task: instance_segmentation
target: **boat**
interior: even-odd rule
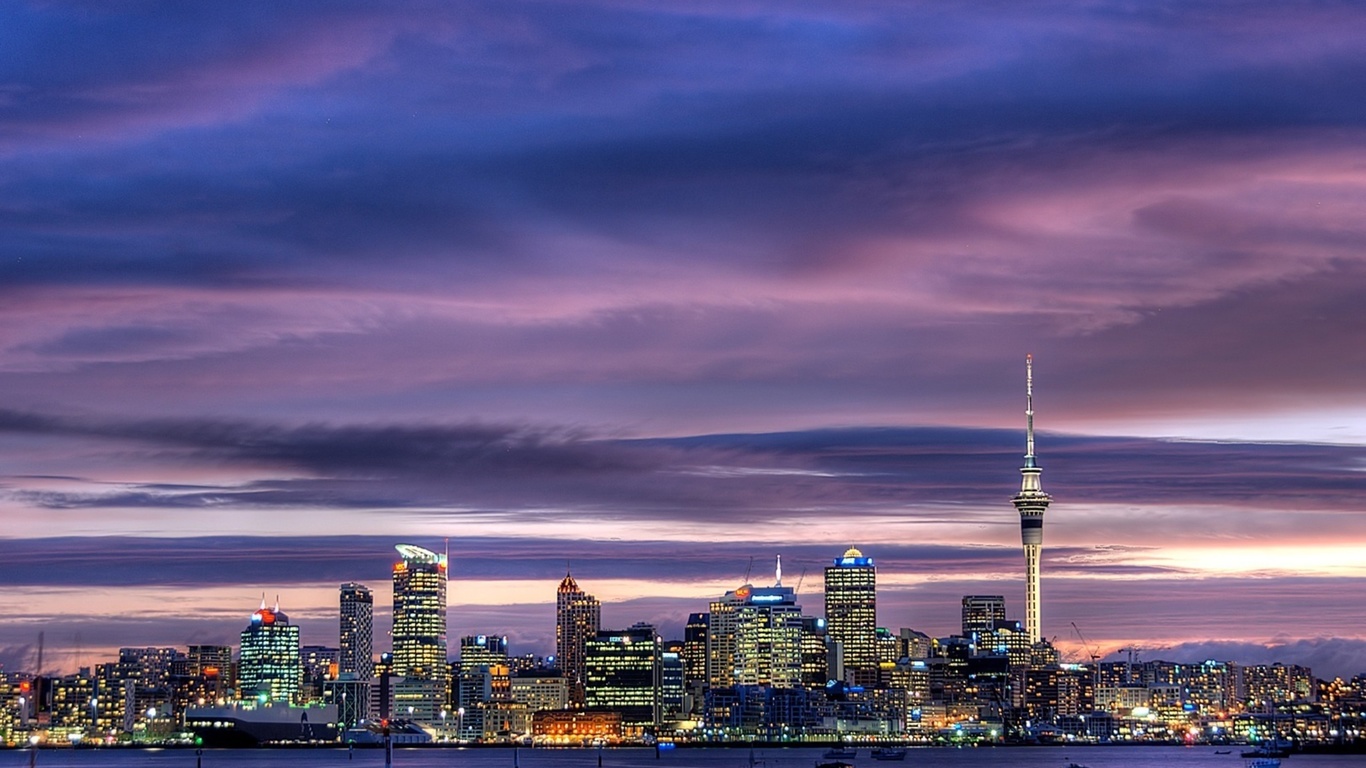
[[[1243,751],[1240,757],[1247,758],[1284,758],[1290,756],[1290,745],[1288,742],[1268,741],[1251,750]]]
[[[816,768],[855,768],[853,764],[836,760],[837,761],[817,761],[815,767]]]
[[[1074,762],[1070,762],[1066,768],[1089,768],[1086,765]]]
[[[327,705],[319,707],[298,707],[282,704],[255,706],[246,704],[188,707],[185,716],[185,726],[210,747],[239,747],[278,743],[328,743],[337,741],[337,705]]]
[[[874,760],[885,761],[904,761],[908,755],[908,750],[904,748],[880,747],[872,750],[871,756]]]
[[[1215,750],[1213,754],[1220,755],[1224,755],[1231,754],[1231,750]]]
[[[1281,764],[1281,760],[1277,758],[1258,758],[1247,761],[1246,768],[1280,768]]]
[[[844,747],[834,747],[825,751],[822,755],[823,760],[853,760],[857,758],[857,750]]]

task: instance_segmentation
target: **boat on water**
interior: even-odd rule
[[[814,768],[855,768],[854,764],[836,760],[834,761],[817,761]]]
[[[823,760],[853,760],[857,758],[857,750],[844,747],[835,747],[825,751],[822,755]]]
[[[246,747],[280,743],[327,743],[337,741],[337,705],[298,707],[283,704],[229,704],[192,707],[187,708],[185,715],[186,728],[191,731],[208,747]]]
[[[908,755],[908,750],[904,748],[879,747],[872,750],[871,756],[874,760],[885,761],[904,761]]]
[[[1286,742],[1274,741],[1267,741],[1252,750],[1243,751],[1240,757],[1247,758],[1284,758],[1290,755],[1290,744]],[[1264,765],[1257,768],[1266,768]]]
[[[1258,758],[1247,761],[1246,768],[1280,768],[1281,764],[1281,760],[1277,758]]]

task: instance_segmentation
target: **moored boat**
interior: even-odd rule
[[[871,756],[874,760],[885,761],[902,761],[906,759],[909,750],[903,748],[881,747],[872,750]]]

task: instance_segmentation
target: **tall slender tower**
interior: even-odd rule
[[[1044,515],[1051,501],[1051,497],[1041,489],[1041,470],[1035,459],[1032,395],[1032,355],[1027,355],[1026,361],[1027,421],[1027,448],[1021,473],[1022,477],[1021,489],[1011,502],[1020,514],[1022,539],[1026,569],[1026,630],[1032,644],[1042,640],[1040,624],[1040,560],[1043,538]]]
[[[350,674],[357,679],[368,680],[373,676],[373,595],[369,588],[359,583],[350,582],[340,585],[339,640],[339,674]]]
[[[556,651],[560,667],[567,681],[570,703],[575,707],[583,706],[586,676],[585,662],[586,644],[595,637],[600,628],[601,608],[599,601],[581,589],[568,572],[557,588]]]

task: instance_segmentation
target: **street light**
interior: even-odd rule
[[[464,707],[459,707],[457,711],[458,717],[457,741],[464,741],[463,720],[466,711]]]
[[[449,734],[446,729],[446,722],[448,714],[447,710],[443,708],[440,712],[441,724],[441,729],[443,740],[449,741]]]

